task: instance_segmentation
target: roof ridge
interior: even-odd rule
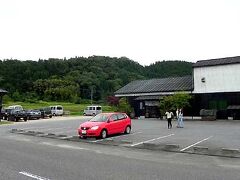
[[[233,56],[231,57],[232,56],[228,57],[218,58],[211,59],[199,60],[197,62],[207,61],[220,60],[225,59],[229,59],[232,58],[230,59],[235,58],[240,58],[240,56]]]
[[[219,65],[232,64],[240,63],[240,56],[236,56],[232,57],[228,57],[215,59],[201,60],[197,61],[194,65],[193,63],[193,67],[198,67],[213,66]]]

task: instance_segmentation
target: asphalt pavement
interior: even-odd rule
[[[180,143],[180,150],[197,143],[202,146],[205,143],[218,147],[240,148],[236,141],[239,136],[239,121],[217,121],[213,122],[189,121],[185,122],[185,127],[180,129],[175,127],[172,129],[168,130],[166,121],[162,121],[158,119],[137,119],[133,120],[132,134],[128,135],[118,135],[110,137],[106,140],[97,140],[92,138],[82,141],[72,141],[40,136],[27,135],[19,133],[12,133],[11,129],[21,129],[25,131],[42,131],[46,133],[61,134],[66,134],[68,137],[77,135],[77,128],[79,124],[90,118],[88,117],[57,117],[53,119],[49,119],[25,122],[18,122],[11,125],[0,125],[0,179],[7,180],[28,180],[32,179],[45,180],[51,180],[55,179],[62,180],[95,179],[99,180],[116,179],[150,180],[153,179],[170,180],[174,179],[185,180],[235,180],[240,179],[240,163],[239,158],[234,158],[215,156],[198,155],[186,153],[161,151],[155,151],[136,147],[149,143],[159,144],[166,143]],[[118,144],[113,146],[112,143],[122,141],[126,143]]]
[[[217,150],[222,149],[229,149],[236,150],[240,149],[239,139],[240,135],[240,121],[229,120],[213,121],[184,121],[184,128],[176,128],[176,121],[173,121],[173,128],[168,130],[167,126],[167,122],[163,120],[157,119],[132,119],[132,130],[131,134],[127,135],[121,135],[112,136],[104,140],[97,140],[93,138],[89,138],[81,141],[88,142],[99,142],[103,143],[112,141],[114,145],[118,142],[122,144],[125,142],[132,147],[137,147],[145,143],[164,144],[173,144],[179,146],[179,151],[185,151],[192,150],[194,146],[199,146]],[[15,128],[20,129],[26,131],[30,131],[41,132],[46,134],[50,133],[59,136],[65,136],[69,137],[78,136],[77,129],[80,124],[92,118],[88,116],[80,116],[78,117],[56,117],[52,119],[47,119],[35,121],[23,122],[19,122],[9,126],[5,129],[8,131]]]

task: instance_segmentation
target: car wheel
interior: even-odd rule
[[[101,132],[101,138],[104,139],[107,137],[107,132],[104,128]]]
[[[129,126],[127,126],[125,130],[125,134],[130,134],[131,130],[131,127]]]
[[[93,112],[92,116],[96,116],[95,112],[94,114]]]

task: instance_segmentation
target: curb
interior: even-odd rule
[[[201,154],[205,155],[203,154],[207,155],[209,154],[208,150],[209,151],[208,147],[198,146],[194,146],[193,148],[193,152],[197,154]]]
[[[221,149],[221,153],[223,156],[230,157],[240,157],[240,150],[238,149],[234,149],[223,148]]]
[[[176,144],[164,144],[148,143],[143,143],[143,144],[137,147],[138,148],[153,150],[159,150],[168,151],[177,152],[179,150],[180,146]]]
[[[121,146],[131,148],[145,149],[159,151],[175,152],[180,153],[184,153],[195,154],[213,156],[225,157],[234,158],[240,158],[240,150],[238,149],[223,148],[219,149],[209,149],[208,147],[200,146],[194,146],[188,151],[180,151],[180,145],[176,144],[164,144],[148,143],[144,143],[134,147],[131,147],[132,141],[125,140],[115,141],[112,139],[104,139],[104,141],[99,141],[95,143],[97,144],[108,145],[117,146]],[[12,133],[27,135],[39,137],[43,137],[62,140],[72,141],[77,142],[92,143],[92,141],[84,141],[84,139],[80,139],[79,136],[72,136],[62,135],[64,134],[57,135],[53,133],[46,133],[34,131],[25,131],[21,129],[13,129],[9,131]]]

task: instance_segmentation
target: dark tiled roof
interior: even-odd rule
[[[182,77],[176,77],[157,79],[143,80],[139,80],[131,82],[114,93],[117,94],[125,94],[144,93],[163,92],[185,91],[190,91],[193,89],[193,85],[192,76],[186,76]]]
[[[222,65],[229,64],[233,64],[240,63],[240,56],[235,56],[237,57],[229,57],[217,59],[203,60],[197,61],[194,65],[193,63],[193,67],[198,67],[211,66]]]
[[[7,93],[7,91],[3,89],[0,88],[0,93]]]

